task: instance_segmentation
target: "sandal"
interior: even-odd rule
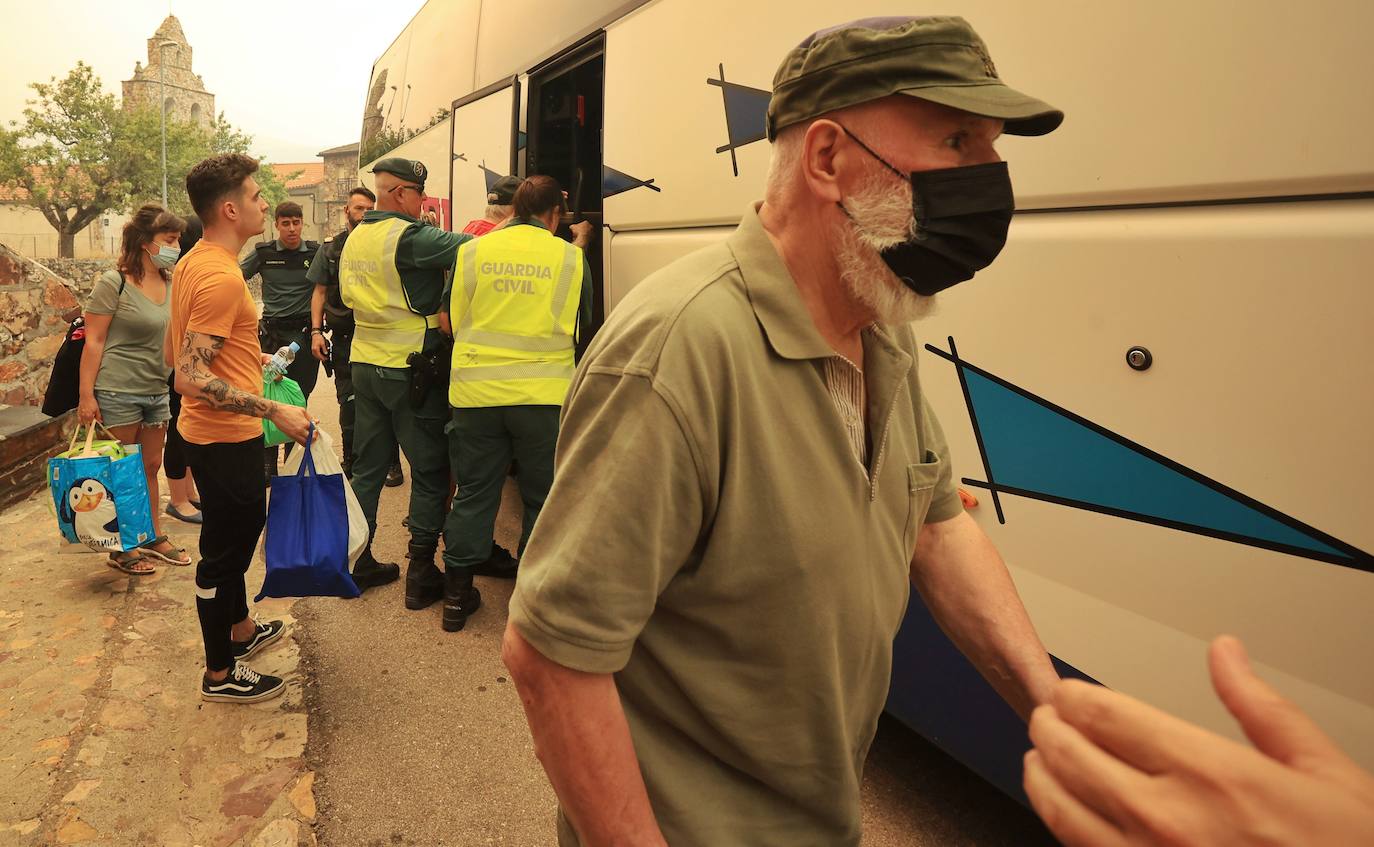
[[[142,554],[158,559],[168,564],[179,566],[187,566],[193,563],[186,550],[171,543],[166,535],[156,537],[143,545],[139,549]],[[166,545],[166,552],[156,549],[157,545]]]
[[[107,566],[127,574],[137,576],[150,575],[156,573],[157,568],[153,563],[145,560],[138,551],[112,552],[107,560]]]

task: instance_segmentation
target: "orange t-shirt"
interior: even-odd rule
[[[262,394],[262,362],[257,330],[258,312],[235,256],[221,246],[202,238],[175,267],[172,290],[171,344],[179,351],[186,333],[193,332],[225,338],[225,342],[208,370],[234,387],[255,395]],[[180,434],[186,441],[197,444],[238,443],[263,436],[261,420],[233,412],[216,410],[202,400],[185,396],[177,426]]]

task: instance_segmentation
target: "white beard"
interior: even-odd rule
[[[890,325],[905,324],[930,314],[936,306],[935,297],[921,295],[910,289],[890,270],[879,255],[882,250],[910,240],[916,232],[910,184],[903,182],[900,190],[893,190],[892,179],[878,173],[870,173],[855,193],[845,200],[844,208],[850,216],[839,224],[835,258],[841,279],[851,297],[872,312],[878,322]]]

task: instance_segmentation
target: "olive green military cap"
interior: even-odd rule
[[[421,162],[400,157],[390,157],[379,160],[370,171],[375,174],[381,172],[389,173],[407,181],[417,183],[422,190],[427,177],[427,168]]]
[[[775,75],[767,116],[767,136],[772,141],[781,129],[833,111],[900,93],[980,115],[1004,120],[1006,134],[1043,136],[1060,126],[1064,114],[1049,104],[1011,88],[1001,80],[982,39],[962,17],[883,17],[857,20],[814,33],[787,54]]]
[[[512,205],[515,193],[523,182],[521,178],[514,176],[504,176],[497,180],[487,194],[487,203],[495,205]]]

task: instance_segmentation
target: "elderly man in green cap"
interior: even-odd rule
[[[981,40],[964,19],[872,18],[817,32],[788,54],[777,72],[767,120],[774,157],[762,204],[749,209],[732,237],[649,276],[617,307],[580,364],[564,409],[554,483],[523,559],[503,648],[543,763],[560,801],[559,844],[858,845],[861,771],[888,690],[893,645],[913,582],[946,632],[1023,718],[1048,697],[1057,677],[996,549],[961,506],[942,429],[921,391],[912,322],[939,292],[991,264],[1005,240],[1014,206],[1010,180],[994,146],[1001,132],[1040,136],[1058,127],[1062,113],[1003,84]],[[624,516],[607,530],[604,515]]]
[[[405,607],[422,610],[443,597],[444,580],[434,561],[446,510],[449,473],[446,435],[448,343],[439,330],[438,314],[447,270],[452,266],[458,248],[473,236],[444,231],[421,220],[427,168],[420,162],[392,156],[373,165],[377,204],[350,233],[339,262],[339,285],[342,302],[353,310],[355,326],[351,352],[351,369],[355,393],[354,455],[352,485],[374,536],[378,501],[398,442],[411,466],[409,562],[406,575]],[[354,570],[372,580],[371,571],[396,572],[397,565],[375,561],[370,546]]]

